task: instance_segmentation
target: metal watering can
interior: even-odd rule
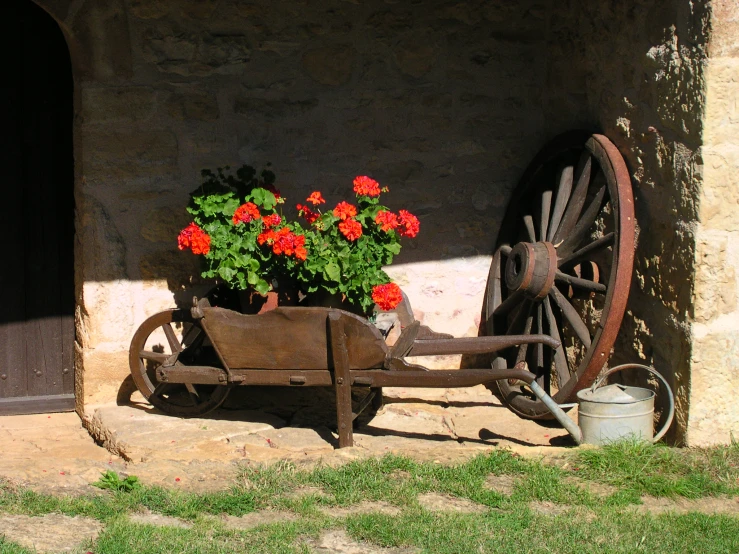
[[[547,395],[535,381],[530,384],[532,390],[547,406],[555,417],[571,435],[578,444],[582,443],[600,445],[628,437],[656,442],[663,437],[672,422],[674,415],[674,397],[669,385],[662,375],[650,367],[639,364],[624,364],[611,369],[589,389],[583,389],[576,394],[579,400],[579,426]],[[656,376],[663,383],[669,399],[669,408],[667,420],[655,437],[653,422],[655,392],[648,389],[614,384],[600,388],[601,384],[612,374],[630,368],[643,369]]]

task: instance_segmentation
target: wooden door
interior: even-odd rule
[[[0,258],[0,404],[0,414],[34,413],[74,409],[74,265],[73,260],[74,224],[72,128],[73,108],[73,86],[68,48],[56,21],[29,0],[9,0],[4,6],[0,34],[5,40],[3,72],[0,82]]]

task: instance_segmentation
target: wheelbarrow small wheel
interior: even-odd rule
[[[534,158],[514,191],[500,227],[488,280],[483,315],[487,335],[524,334],[547,334],[561,342],[562,346],[554,351],[541,345],[524,345],[499,352],[491,363],[495,369],[523,363],[537,376],[537,383],[560,404],[571,402],[577,391],[590,386],[607,363],[625,312],[633,269],[635,219],[630,177],[623,159],[611,141],[604,136],[582,131],[573,131],[556,137]],[[524,383],[501,380],[494,385],[503,402],[518,415],[533,419],[550,419],[552,414]]]
[[[201,416],[219,407],[226,399],[230,391],[230,386],[162,383],[157,379],[156,371],[164,362],[188,365],[219,365],[217,357],[202,328],[191,316],[189,311],[175,309],[157,313],[144,321],[133,336],[129,352],[129,364],[132,377],[139,391],[151,405],[166,413],[181,417],[194,417]]]

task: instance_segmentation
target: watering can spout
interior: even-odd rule
[[[582,431],[575,421],[571,419],[547,393],[538,384],[534,379],[529,385],[531,390],[545,405],[559,422],[569,433],[577,444],[580,445],[583,439]]]

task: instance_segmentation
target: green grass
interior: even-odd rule
[[[237,472],[230,490],[199,495],[149,486],[117,487],[80,497],[53,496],[0,483],[0,513],[39,515],[53,512],[91,517],[105,523],[105,529],[90,550],[96,553],[132,553],[309,552],[308,541],[315,540],[326,528],[344,529],[355,539],[386,547],[412,547],[428,553],[505,552],[623,552],[649,551],[682,552],[739,552],[739,517],[697,514],[654,516],[636,513],[632,506],[641,502],[641,495],[694,498],[719,495],[739,495],[739,445],[702,450],[672,448],[625,442],[591,450],[576,450],[565,463],[550,465],[538,460],[524,459],[506,451],[495,451],[455,466],[418,462],[395,456],[352,462],[337,468],[321,466],[308,472],[286,462],[268,467],[244,466]],[[298,516],[296,520],[265,525],[246,531],[227,530],[218,515],[240,516],[264,508],[290,510]],[[430,492],[447,494],[473,501],[486,507],[480,514],[431,513],[419,505],[418,495]],[[397,506],[402,512],[397,517],[374,513],[338,519],[325,515],[322,510],[332,506],[347,506],[364,501],[383,501]],[[127,515],[146,510],[190,521],[191,529],[157,527],[132,523]],[[489,475],[513,475],[517,483],[510,497],[485,488],[484,484]],[[616,489],[612,495],[599,496],[582,489],[568,479],[574,476],[586,481],[607,483]],[[534,501],[566,506],[567,512],[551,517],[533,511],[529,504]],[[15,554],[29,551],[0,538],[0,554]],[[290,494],[300,487],[316,487],[322,494],[296,497]]]

